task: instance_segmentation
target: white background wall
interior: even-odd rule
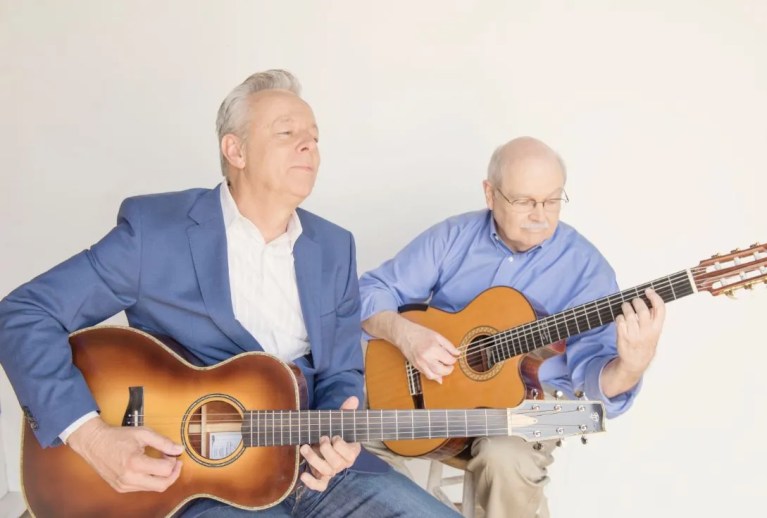
[[[612,263],[624,288],[691,266],[715,252],[766,240],[764,150],[767,128],[767,4],[759,0],[609,2],[436,1],[214,2],[0,1],[0,295],[95,241],[111,227],[120,199],[133,194],[215,185],[219,180],[214,124],[215,111],[225,94],[251,72],[276,66],[298,74],[321,125],[323,162],[316,190],[305,206],[349,228],[357,236],[360,272],[378,265],[422,229],[449,215],[482,207],[481,179],[493,147],[523,133],[540,137],[559,150],[569,165],[571,202],[562,216],[591,239]],[[635,407],[585,448],[572,442],[557,454],[549,491],[553,516],[736,516],[761,507],[767,481],[763,369],[767,358],[763,329],[767,291],[760,289],[732,301],[703,293],[671,304],[660,348]],[[10,487],[18,489],[19,409],[6,381],[2,391],[2,431]]]

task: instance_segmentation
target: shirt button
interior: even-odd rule
[[[510,263],[514,261],[513,255],[512,257],[511,255],[508,259],[508,263],[509,261]]]

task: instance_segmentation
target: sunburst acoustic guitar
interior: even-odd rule
[[[604,431],[604,410],[601,402],[583,401],[562,402],[528,401],[512,409],[386,410],[302,410],[306,386],[299,369],[264,353],[246,353],[211,367],[196,367],[184,360],[176,343],[127,327],[93,327],[70,335],[74,364],[81,370],[106,422],[116,426],[147,426],[183,445],[181,477],[165,492],[117,493],[90,466],[69,447],[41,448],[28,424],[24,425],[22,447],[22,485],[29,509],[37,517],[160,517],[172,514],[190,500],[204,495],[247,510],[270,508],[291,493],[300,471],[299,445],[318,443],[320,437],[338,435],[352,442],[387,439],[408,440],[442,437],[517,435],[532,441]]]

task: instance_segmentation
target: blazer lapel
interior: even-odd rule
[[[235,319],[232,307],[228,267],[226,235],[221,208],[219,186],[201,197],[188,214],[198,224],[190,227],[187,231],[197,279],[205,306],[210,317],[224,334],[246,351],[263,350],[253,336]]]
[[[311,227],[302,219],[302,232],[294,246],[293,253],[299,297],[305,325],[307,329],[314,365],[317,365],[321,351],[322,344],[321,337],[320,309],[321,280],[322,264],[321,249],[319,243],[315,240]],[[298,211],[299,218],[302,212]]]

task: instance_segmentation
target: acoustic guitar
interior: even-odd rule
[[[366,356],[366,382],[369,405],[372,409],[513,407],[526,398],[541,398],[543,393],[538,378],[538,370],[544,360],[564,352],[566,339],[612,322],[620,315],[622,302],[640,297],[650,304],[643,292],[648,288],[653,288],[666,303],[700,291],[709,291],[712,295],[731,294],[735,289],[750,288],[758,282],[767,282],[767,246],[756,243],[745,250],[737,250],[701,261],[697,266],[543,318],[538,318],[532,306],[520,292],[508,287],[493,287],[483,292],[460,311],[452,313],[423,305],[408,305],[400,311],[403,317],[438,332],[453,343],[461,351],[456,367],[440,384],[423,376],[406,359],[395,345],[380,339],[369,340]],[[426,456],[438,459],[456,455],[466,447],[468,439],[456,438],[409,441],[383,441],[388,448],[402,456]]]
[[[183,445],[181,477],[164,492],[117,493],[70,447],[41,448],[27,423],[23,430],[22,461],[23,491],[30,510],[37,517],[158,517],[172,514],[193,498],[210,497],[242,509],[257,510],[276,505],[291,493],[300,472],[299,445],[318,443],[321,436],[338,435],[351,442],[375,440],[408,440],[440,437],[517,435],[531,441],[604,431],[604,410],[601,403],[587,401],[557,402],[529,401],[512,409],[420,410],[300,410],[306,399],[306,383],[298,368],[265,353],[245,353],[211,367],[196,367],[183,358],[183,349],[169,339],[161,339],[130,327],[89,327],[70,336],[74,363],[82,372],[100,408],[102,420],[114,426],[146,426]]]

